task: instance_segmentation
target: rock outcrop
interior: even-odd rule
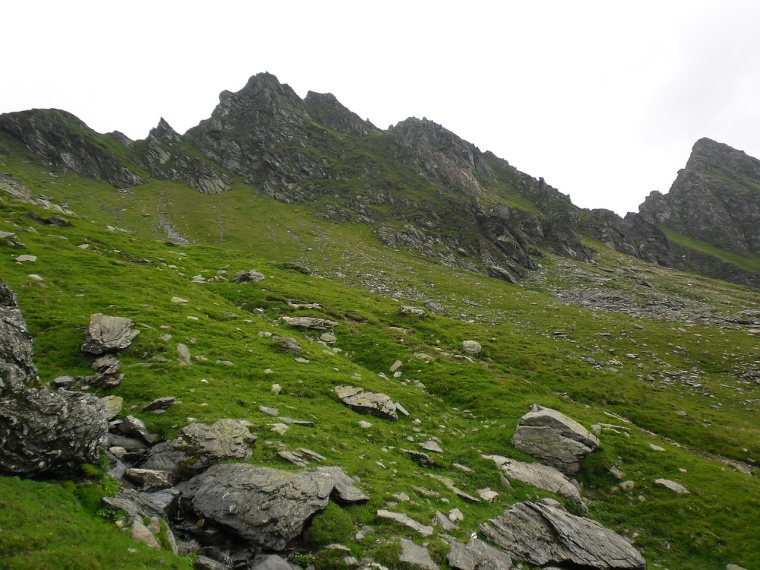
[[[98,398],[85,394],[63,390],[51,391],[42,387],[32,357],[32,340],[16,301],[16,295],[5,282],[0,281],[0,473],[26,476],[44,474],[67,476],[78,473],[83,463],[97,463],[108,432],[105,407]]]
[[[571,515],[559,507],[541,503],[525,502],[514,505],[502,515],[483,524],[480,528],[484,535],[496,545],[506,551],[515,559],[537,566],[544,567],[550,565],[575,568],[579,570],[642,570],[647,567],[643,557],[626,539],[592,520]]]
[[[522,417],[512,441],[515,447],[568,475],[573,475],[581,469],[581,460],[598,448],[600,444],[597,438],[576,421],[555,410],[534,405],[533,410]]]
[[[372,415],[389,420],[394,422],[398,420],[398,411],[406,412],[402,406],[383,393],[373,392],[368,391],[356,386],[338,386],[334,389],[336,394],[341,401],[355,411],[360,413]]]

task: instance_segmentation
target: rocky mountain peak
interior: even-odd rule
[[[339,132],[364,136],[377,129],[371,122],[362,119],[339,102],[337,98],[331,93],[317,93],[309,90],[304,101],[309,114],[313,120],[327,127]]]
[[[164,143],[171,144],[179,143],[181,141],[181,137],[162,116],[157,126],[150,131],[149,136],[154,137]]]
[[[701,172],[718,170],[729,171],[736,175],[744,176],[753,180],[760,181],[760,160],[748,155],[743,151],[735,149],[728,145],[706,138],[701,138],[694,145],[685,169],[694,172]]]

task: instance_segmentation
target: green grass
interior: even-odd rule
[[[35,359],[43,379],[88,373],[90,361],[78,351],[91,312],[131,317],[142,333],[122,355],[126,378],[114,393],[155,432],[169,438],[192,417],[205,422],[227,417],[248,419],[259,436],[251,462],[294,470],[276,455],[279,446],[311,448],[356,477],[372,499],[368,505],[329,511],[315,523],[312,541],[319,544],[366,524],[377,530],[362,542],[349,545],[357,557],[378,549],[391,558],[393,547],[379,547],[374,541],[415,534],[375,516],[402,490],[412,498],[393,507],[427,524],[435,511],[459,507],[465,515],[459,539],[518,501],[551,495],[522,484],[502,489],[496,467],[481,454],[498,454],[529,459],[510,445],[516,424],[533,402],[553,407],[585,424],[621,422],[609,413],[630,419],[630,437],[604,431],[601,451],[590,458],[581,477],[595,519],[636,539],[650,563],[669,568],[724,568],[728,561],[750,568],[760,564],[760,542],[753,531],[760,509],[757,479],[728,470],[716,455],[748,462],[760,459],[760,427],[757,416],[760,387],[741,374],[756,367],[756,339],[739,330],[714,325],[660,321],[561,304],[550,290],[590,286],[596,278],[611,278],[604,286],[646,304],[630,276],[607,274],[597,266],[546,257],[544,269],[519,286],[442,266],[409,250],[383,248],[366,225],[321,221],[309,205],[284,205],[241,184],[220,196],[202,196],[180,184],[153,181],[128,193],[71,176],[51,177],[30,163],[7,160],[2,169],[12,171],[38,193],[49,195],[80,213],[69,227],[42,226],[26,218],[28,211],[49,215],[33,206],[2,200],[0,230],[17,232],[27,249],[0,248],[0,274],[19,294],[19,302],[36,341]],[[16,568],[22,559],[44,568],[49,560],[73,560],[71,568],[108,568],[112,556],[130,562],[121,545],[134,548],[156,568],[161,560],[180,569],[187,561],[135,545],[112,523],[99,518],[68,485],[0,477],[0,517],[12,515],[13,525],[0,518],[0,567]],[[656,294],[710,305],[711,314],[726,316],[760,301],[756,291],[636,262],[605,249],[597,255],[598,266],[624,266],[653,282]],[[338,402],[331,388],[349,383],[386,393],[406,406],[412,416],[393,423],[358,415]],[[468,494],[487,486],[502,493],[495,504],[465,503],[402,452],[435,435],[445,451],[434,473],[450,478]],[[283,315],[319,315],[336,321],[337,351],[320,343],[317,334],[294,329],[280,320]],[[228,282],[190,283],[193,275],[213,276],[220,270],[258,269],[267,279],[246,286]],[[40,527],[41,516],[51,505],[27,499],[35,493],[50,497],[83,536],[72,541],[64,523]],[[273,419],[257,411],[261,405],[278,407],[283,415],[316,422],[313,428],[294,426],[282,437],[270,431]],[[195,243],[181,248],[166,245],[156,218],[160,212]],[[304,348],[305,364],[282,352],[262,332],[295,337]],[[410,316],[399,313],[400,304],[424,305],[431,300],[443,305],[448,315]],[[627,477],[637,482],[632,493],[611,490],[615,482],[607,471],[620,458]],[[169,395],[180,400],[163,415],[141,414],[138,409],[156,397]],[[682,498],[652,484],[660,476],[685,484],[693,493]],[[462,339],[479,340],[484,351],[472,362],[459,355]],[[176,344],[187,343],[194,358],[191,367],[178,366]],[[680,372],[695,376],[712,397],[677,379]],[[13,260],[20,252],[38,256],[35,264],[19,264]],[[401,378],[393,378],[388,368],[397,358],[403,362]],[[283,266],[290,261],[314,270],[310,276]],[[319,303],[320,309],[294,309],[288,302]],[[426,487],[441,495],[427,498],[413,487]],[[452,466],[457,461],[476,471],[470,476]],[[88,544],[90,558],[71,556]],[[650,451],[649,442],[666,447],[667,453]],[[280,396],[271,392],[273,382],[283,386]],[[373,429],[361,429],[361,419],[372,421]],[[189,300],[186,304],[171,303],[173,295]],[[107,224],[129,231],[108,231]]]

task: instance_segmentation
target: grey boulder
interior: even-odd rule
[[[360,413],[372,415],[392,421],[398,421],[398,416],[397,411],[405,411],[402,407],[388,396],[382,393],[366,391],[360,387],[344,385],[335,387],[335,393],[341,401],[355,411]]]
[[[212,424],[194,423],[184,427],[177,438],[160,443],[151,448],[141,468],[146,469],[165,471],[169,473],[177,480],[194,475],[218,461],[227,460],[245,460],[250,458],[252,453],[250,447],[258,438],[248,430],[247,422],[231,419],[222,419]]]
[[[32,338],[17,304],[16,295],[6,283],[0,280],[0,472],[15,475],[30,475],[45,474],[68,475],[78,473],[82,464],[97,462],[108,432],[105,405],[95,396],[63,390],[51,391],[42,387],[32,356]]]
[[[584,427],[574,420],[555,410],[534,405],[532,411],[526,414],[521,418],[512,442],[515,447],[568,475],[574,475],[580,470],[582,459],[597,449],[600,444],[599,440]]]
[[[286,316],[281,319],[291,326],[315,330],[326,330],[334,328],[339,323],[326,319],[311,317],[288,317]]]
[[[191,479],[182,493],[181,502],[183,509],[191,511],[198,517],[229,530],[250,543],[275,551],[283,551],[290,542],[300,535],[308,521],[326,508],[334,483],[328,474],[314,472],[294,473],[246,464],[218,464],[209,468],[206,472]]]
[[[553,467],[537,463],[527,463],[496,455],[485,455],[485,459],[493,460],[508,478],[515,479],[542,489],[559,494],[582,504],[582,500],[579,490],[566,476]]]
[[[133,322],[128,318],[108,316],[100,313],[92,314],[87,331],[85,343],[81,347],[82,352],[99,355],[109,352],[113,352],[127,348],[140,333],[133,326]]]
[[[264,280],[265,276],[259,272],[254,270],[248,270],[244,271],[237,272],[230,281],[238,283],[246,283],[260,281]]]
[[[512,558],[537,566],[555,565],[581,569],[616,570],[642,570],[647,567],[643,557],[626,539],[592,520],[572,515],[559,507],[543,503],[524,502],[516,504],[500,516],[481,525],[480,530],[490,541],[510,554]]]

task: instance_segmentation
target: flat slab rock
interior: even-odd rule
[[[134,329],[133,323],[129,318],[109,316],[99,313],[91,315],[89,326],[87,330],[85,343],[81,347],[82,352],[99,355],[124,349],[128,347],[139,334],[138,330]]]
[[[542,489],[559,494],[582,504],[582,498],[578,489],[568,478],[555,468],[538,463],[527,463],[496,455],[486,455],[482,457],[494,461],[508,478],[516,479]]]
[[[592,520],[572,515],[561,508],[543,503],[523,502],[514,505],[502,515],[481,525],[480,529],[486,538],[510,554],[512,558],[534,565],[544,567],[549,565],[568,566],[580,569],[619,570],[645,570],[646,562],[642,556],[626,539]]]
[[[597,449],[600,444],[599,440],[578,422],[555,410],[534,405],[532,411],[526,414],[521,418],[512,442],[516,448],[530,455],[568,475],[574,475],[580,470],[582,459]]]
[[[353,486],[353,480],[339,467],[326,467],[307,472],[290,472],[246,464],[217,464],[209,468],[206,472],[191,479],[182,491],[181,500],[182,508],[193,512],[197,516],[230,530],[249,543],[275,551],[282,551],[301,534],[306,523],[314,516],[325,509],[331,497],[336,498],[344,504],[365,502],[369,499]]]
[[[315,330],[326,330],[334,328],[339,323],[326,319],[311,317],[288,317],[286,316],[281,319],[291,326]]]
[[[377,416],[394,422],[398,420],[398,411],[402,413],[406,412],[402,406],[383,393],[367,391],[360,387],[344,385],[335,387],[335,393],[341,401],[355,411],[360,413]]]
[[[407,539],[400,539],[402,550],[399,559],[400,562],[408,564],[413,567],[423,570],[439,570],[439,566],[432,560],[427,548],[418,545]]]

